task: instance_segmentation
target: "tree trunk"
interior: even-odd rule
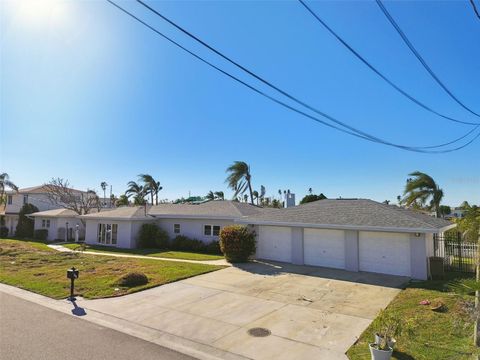
[[[158,205],[158,189],[155,193],[155,205]]]
[[[247,180],[249,189],[250,197],[251,206],[252,205],[254,205],[253,194],[253,192],[250,180],[250,176],[248,176]]]

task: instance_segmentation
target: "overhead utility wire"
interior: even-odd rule
[[[470,2],[473,8],[474,12],[479,19],[480,19],[480,14],[478,10],[474,1],[475,0],[470,0]]]
[[[410,41],[406,35],[390,14],[384,5],[381,0],[376,0],[376,2],[386,17],[397,32],[402,38],[405,43],[430,75],[449,96],[462,107],[471,113],[480,118],[480,114],[479,114],[472,110],[460,101],[446,86],[433,71],[426,62]]]
[[[365,136],[338,127],[293,107],[279,100],[248,84],[236,77],[221,69],[213,64],[202,58],[173,40],[142,20],[126,10],[111,0],[105,0],[123,12],[139,22],[165,39],[206,64],[220,72],[226,76],[236,81],[257,93],[282,106],[304,116],[331,128],[337,129],[339,131],[373,142],[380,142],[387,145],[410,151],[426,153],[445,153],[459,150],[467,146],[477,139],[480,135],[480,132],[468,142],[455,148],[443,150],[429,151],[418,148],[400,145],[382,141],[377,141]],[[324,115],[329,119],[336,120],[326,114]],[[437,147],[443,146],[448,144],[437,145]]]
[[[459,123],[471,125],[479,125],[480,123],[477,123],[460,120],[453,118],[438,112],[420,101],[402,89],[386,76],[382,73],[370,63],[354,49],[342,38],[317,15],[303,0],[298,0],[314,18],[336,38],[340,42],[354,55],[376,74],[392,87],[404,96],[419,106],[428,111],[447,120]]]
[[[388,142],[391,146],[391,143],[383,139],[374,136],[333,118],[319,110],[281,89],[253,72],[213,47],[176,23],[159,12],[141,0],[136,1],[158,16],[188,36],[223,58],[229,62],[278,92],[301,105],[318,114],[329,119],[334,122],[348,129],[370,138],[378,142]],[[477,129],[480,124],[470,123],[470,124],[478,126],[473,131],[469,131],[463,136],[450,142],[438,145],[423,147],[414,147],[418,149],[428,149],[446,146],[461,140]],[[414,146],[407,146],[410,147]]]

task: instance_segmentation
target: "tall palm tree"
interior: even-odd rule
[[[205,198],[208,200],[215,200],[215,193],[214,195],[213,191],[209,191]]]
[[[308,193],[311,195],[313,192],[313,190],[311,186],[308,190]]]
[[[248,164],[242,161],[235,161],[232,165],[227,168],[226,172],[229,174],[226,181],[231,189],[235,191],[234,197],[236,198],[238,194],[242,194],[246,191],[247,186],[250,194],[250,201],[253,206],[253,192],[251,182],[251,177],[250,168]]]
[[[0,173],[0,204],[3,200],[5,195],[5,188],[9,188],[15,191],[18,191],[18,187],[11,181],[9,176],[8,173]]]
[[[143,182],[145,191],[146,194],[150,194],[151,198],[151,205],[153,205],[154,203],[154,196],[155,198],[155,203],[157,206],[158,204],[158,194],[163,188],[164,187],[160,186],[160,182],[155,180],[151,175],[147,174],[139,174],[138,176],[139,180]]]
[[[135,205],[139,205],[143,204],[143,200],[145,195],[145,191],[144,186],[143,186],[139,184],[134,181],[131,181],[127,183],[128,189],[124,192],[127,197],[127,198],[133,195]]]
[[[440,217],[440,204],[444,195],[443,191],[434,180],[433,178],[426,174],[418,171],[411,173],[408,175],[414,177],[408,179],[405,187],[402,203],[407,205],[418,204],[425,206],[428,202],[428,209],[435,211],[436,217]]]
[[[108,184],[104,181],[100,183],[100,185],[103,191],[104,195],[103,201],[104,200],[105,202],[106,196],[106,189]]]
[[[214,191],[215,198],[219,200],[224,200],[224,192],[222,191],[216,191],[215,193]]]
[[[258,191],[254,190],[256,191],[253,191],[253,197],[256,199],[257,207],[259,203],[259,195]]]

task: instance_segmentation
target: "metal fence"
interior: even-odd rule
[[[476,262],[478,258],[478,245],[474,243],[464,242],[460,233],[445,233],[443,234],[434,234],[434,255],[443,258],[445,271],[457,271],[469,273],[470,272],[475,273]]]

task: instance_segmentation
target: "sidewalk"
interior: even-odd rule
[[[84,251],[80,252],[70,249],[58,244],[49,244],[47,246],[57,251],[64,252],[77,252],[83,254],[103,256],[116,257],[130,258],[147,259],[167,261],[180,262],[197,263],[211,265],[232,266],[225,259],[215,260],[193,260],[181,259],[167,258],[148,256],[143,255],[127,254],[111,253],[107,253],[88,251]]]

